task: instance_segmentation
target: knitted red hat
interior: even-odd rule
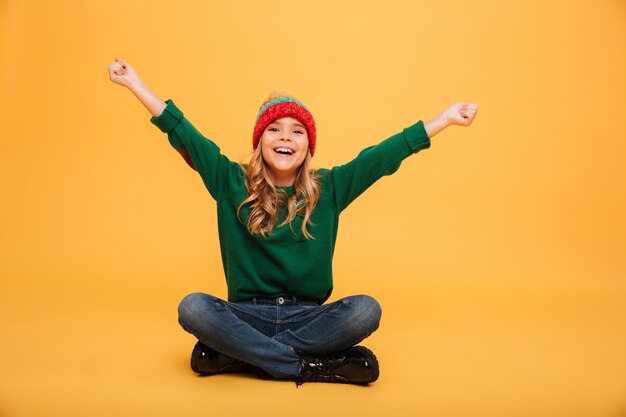
[[[314,155],[316,142],[316,129],[314,120],[312,115],[306,106],[292,96],[281,92],[271,92],[267,101],[262,104],[259,110],[256,120],[253,132],[253,149],[257,148],[260,139],[266,127],[273,121],[282,117],[293,117],[299,120],[305,127],[307,132],[309,143],[309,148],[312,156]]]

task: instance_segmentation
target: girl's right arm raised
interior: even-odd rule
[[[111,81],[127,87],[142,103],[152,114],[150,121],[159,128],[162,132],[167,133],[170,144],[178,151],[188,164],[192,168],[200,174],[208,190],[217,201],[225,194],[231,176],[240,172],[239,165],[229,160],[226,156],[221,154],[219,147],[212,141],[203,136],[184,116],[182,111],[169,99],[164,102],[146,86],[138,76],[133,67],[118,57],[115,62],[109,65],[109,73]]]

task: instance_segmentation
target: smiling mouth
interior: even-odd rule
[[[295,152],[295,151],[289,148],[283,147],[279,147],[274,149],[274,152],[278,153],[278,154],[286,156],[290,156],[294,154]]]

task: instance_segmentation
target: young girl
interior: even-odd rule
[[[430,146],[430,138],[449,125],[470,126],[479,106],[471,103],[455,103],[428,123],[420,121],[376,145],[364,149],[354,160],[331,169],[311,169],[310,164],[316,148],[316,127],[311,111],[301,102],[288,94],[272,94],[260,107],[252,134],[253,155],[248,164],[235,163],[222,154],[218,146],[198,132],[172,100],[162,101],[141,81],[133,67],[120,58],[109,65],[110,81],[128,87],[152,114],[151,122],[168,135],[169,142],[182,156],[189,166],[198,172],[217,205],[220,246],[228,290],[228,301],[208,294],[193,293],[185,297],[178,306],[179,322],[183,329],[197,337],[198,341],[192,352],[191,367],[194,372],[205,374],[261,370],[275,378],[292,379],[298,383],[316,381],[366,384],[375,381],[379,375],[378,363],[374,353],[362,346],[355,346],[378,328],[382,310],[375,299],[366,295],[354,295],[324,305],[333,290],[332,261],[340,213],[356,198],[381,177],[396,172],[404,158]]]

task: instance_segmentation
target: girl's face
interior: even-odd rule
[[[269,169],[269,174],[274,184],[280,186],[293,185],[299,168],[303,162],[307,154],[309,145],[308,136],[304,125],[297,119],[290,117],[283,117],[275,120],[266,127],[260,139],[260,143],[262,148],[262,156]]]

